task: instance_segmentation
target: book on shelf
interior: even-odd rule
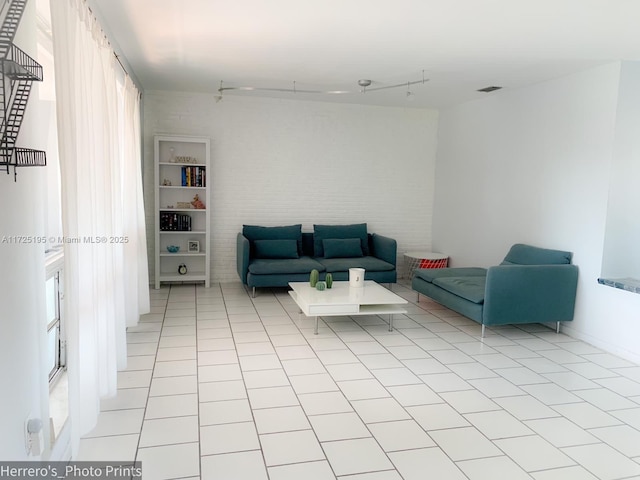
[[[160,231],[192,231],[191,219],[190,215],[184,214],[175,213],[167,212],[160,212]]]
[[[182,166],[181,169],[181,182],[182,186],[193,187],[206,187],[206,167],[196,166]]]

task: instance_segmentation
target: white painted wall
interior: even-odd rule
[[[26,460],[24,423],[27,418],[42,418],[44,425],[45,439],[48,433],[48,379],[45,365],[46,349],[46,324],[44,244],[18,242],[11,237],[20,236],[31,238],[44,235],[45,168],[23,168],[18,171],[17,183],[13,179],[13,169],[10,175],[0,171],[0,296],[1,307],[0,322],[0,363],[3,367],[0,382],[3,386],[0,402],[0,453],[3,460]],[[39,109],[36,86],[30,100],[18,142],[18,146],[45,150],[47,138],[37,127]],[[36,25],[34,3],[30,1],[22,19],[15,43],[32,56],[36,57]]]
[[[408,109],[334,104],[296,100],[280,100],[226,96],[222,102],[216,103],[213,95],[161,92],[146,92],[144,99],[145,195],[148,231],[153,231],[153,135],[159,133],[206,136],[211,138],[212,179],[212,281],[225,282],[238,280],[236,269],[236,236],[243,224],[276,225],[303,223],[303,231],[312,231],[314,223],[368,223],[369,231],[393,237],[398,241],[399,267],[403,266],[402,251],[431,248],[431,220],[438,113],[432,110]],[[153,244],[149,244],[149,260],[151,273],[153,269]]]
[[[601,276],[610,278],[632,277],[640,280],[640,221],[638,221],[638,207],[640,203],[640,88],[640,62],[626,62],[622,64],[617,108],[616,127],[613,152],[603,263]]]
[[[620,72],[620,64],[612,64],[519,90],[504,90],[482,100],[468,103],[440,113],[433,229],[433,245],[435,249],[448,253],[454,266],[489,266],[501,261],[511,244],[521,242],[549,248],[565,249],[574,252],[574,262],[580,269],[575,320],[563,328],[568,334],[636,361],[640,361],[640,296],[597,284],[602,262],[611,167],[614,145]]]

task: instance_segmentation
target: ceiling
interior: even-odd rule
[[[390,106],[440,108],[544,81],[608,62],[620,60],[640,61],[640,0],[319,0],[112,0],[88,0],[117,53],[125,57],[128,68],[144,89],[218,93],[219,86],[294,89],[296,92],[224,90],[223,95],[255,95]],[[481,94],[475,90],[492,85],[505,87],[502,91]],[[373,83],[364,94],[358,84],[359,79],[370,79]],[[312,94],[303,90],[350,92],[338,94]],[[379,90],[373,89],[393,85],[402,87]]]

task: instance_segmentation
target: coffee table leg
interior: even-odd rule
[[[319,316],[315,316],[315,327],[314,334],[317,335],[318,333]]]
[[[393,314],[389,314],[389,332],[392,332],[393,330]]]

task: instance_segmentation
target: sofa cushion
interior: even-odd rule
[[[270,259],[295,259],[299,258],[297,241],[293,239],[275,239],[271,240],[254,240],[255,254],[255,258]]]
[[[487,270],[483,268],[475,267],[459,267],[453,268],[425,269],[415,269],[415,276],[424,280],[430,283],[432,283],[435,278],[446,277],[471,276],[486,276]]]
[[[391,271],[395,269],[394,265],[372,256],[367,256],[363,257],[341,258],[316,258],[317,261],[323,265],[327,272],[331,273],[336,272],[346,272],[350,268],[363,268],[367,271],[375,272],[384,271]]]
[[[442,277],[436,278],[431,282],[435,285],[438,286],[451,293],[477,304],[480,304],[484,302],[486,280],[486,276],[464,276],[460,277]]]
[[[243,235],[249,240],[251,247],[251,257],[255,256],[255,247],[254,242],[257,240],[272,240],[291,239],[296,240],[298,249],[298,254],[302,255],[302,241],[301,224],[295,224],[297,225],[267,227],[251,225],[243,225]]]
[[[314,257],[324,257],[323,239],[337,239],[360,238],[363,256],[369,255],[367,228],[367,223],[362,224],[340,225],[314,225]]]
[[[360,238],[348,238],[344,239],[323,239],[324,258],[342,258],[359,257],[363,256],[361,242]]]
[[[310,257],[304,256],[296,259],[256,259],[251,262],[248,269],[251,274],[258,275],[289,274],[293,274],[310,273],[314,268],[321,272],[325,270],[324,266]]]
[[[541,248],[523,244],[514,244],[504,259],[501,265],[537,265],[560,264],[571,264],[572,256],[571,252],[548,249]]]

